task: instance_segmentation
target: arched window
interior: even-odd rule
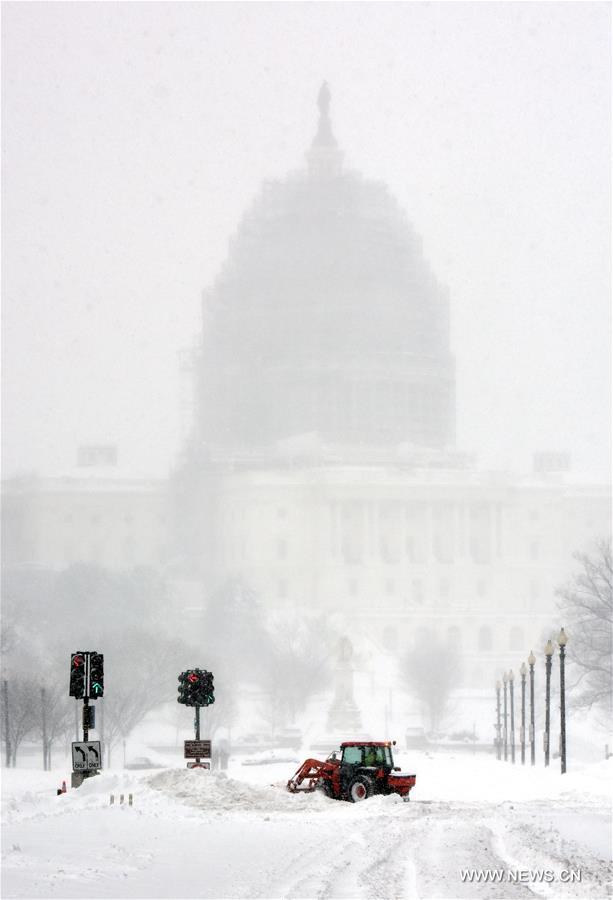
[[[424,601],[423,582],[418,579],[414,579],[412,585],[412,600],[414,604],[418,605],[422,605]]]
[[[517,650],[521,651],[524,646],[523,629],[518,626],[513,626],[510,631],[509,640],[509,650]]]
[[[383,632],[382,638],[383,644],[386,650],[393,651],[397,649],[398,633],[397,629],[391,626],[387,626]]]
[[[492,650],[492,632],[490,626],[483,626],[479,629],[478,636],[478,650],[486,652]]]
[[[450,646],[453,646],[459,649],[461,646],[461,634],[460,629],[456,626],[450,626],[447,631],[447,641]]]
[[[424,646],[428,644],[431,640],[432,635],[429,629],[424,627],[419,627],[413,634],[413,644],[414,648],[419,648]]]

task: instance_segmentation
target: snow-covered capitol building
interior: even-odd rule
[[[489,687],[504,665],[516,666],[557,618],[553,593],[572,568],[572,553],[610,531],[609,487],[575,482],[564,454],[537,454],[530,477],[478,470],[473,458],[455,450],[455,367],[449,339],[449,298],[424,259],[420,239],[386,187],[347,169],[331,128],[327,87],[319,95],[319,125],[304,168],[281,181],[267,182],[231,241],[227,262],[203,300],[203,329],[194,369],[197,397],[191,437],[168,482],[125,482],[103,475],[69,479],[7,485],[4,508],[10,524],[9,562],[64,566],[81,559],[112,566],[160,565],[177,577],[177,596],[203,597],[226,579],[238,577],[257,591],[267,608],[325,610],[333,613],[349,635],[367,635],[381,650],[400,651],[434,632],[462,649],[464,686]]]
[[[350,631],[366,633],[384,649],[399,650],[434,629],[463,648],[466,684],[481,686],[495,676],[504,658],[516,664],[552,621],[554,590],[577,548],[609,529],[608,490],[571,484],[563,454],[535,456],[535,473],[528,479],[477,471],[470,458],[455,451],[455,368],[449,340],[449,299],[424,260],[420,239],[385,186],[346,169],[330,125],[328,92],[324,86],[319,98],[319,126],[304,168],[284,180],[266,183],[232,240],[228,259],[212,289],[204,294],[202,345],[198,360],[197,409],[186,477],[186,502],[195,475],[200,472],[199,525],[189,530],[201,542],[191,549],[203,578],[240,574],[274,608],[293,606],[337,612]]]

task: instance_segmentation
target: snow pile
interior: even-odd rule
[[[285,783],[258,785],[228,777],[223,773],[210,773],[205,770],[166,770],[145,778],[145,783],[150,787],[196,807],[208,810],[270,812],[294,812],[307,809],[311,812],[326,810],[332,802],[320,792],[291,794],[286,789]]]
[[[584,766],[576,772],[568,772],[563,776],[561,784],[562,790],[560,796],[569,801],[593,802],[599,805],[606,800],[610,807],[613,802],[613,758]]]

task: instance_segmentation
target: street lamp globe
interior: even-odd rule
[[[557,638],[557,641],[560,647],[562,647],[566,645],[568,641],[568,637],[564,629],[565,628],[561,628],[560,632]]]
[[[514,675],[513,670],[510,670],[508,675],[509,681],[513,682],[514,678]]]
[[[551,639],[549,639],[545,647],[545,654],[547,657],[551,657],[553,655],[554,651],[553,643],[552,643]]]
[[[520,674],[523,676],[525,676],[527,672],[527,669],[525,661],[524,663],[523,661],[520,667]]]
[[[497,681],[496,682],[496,689],[498,692],[501,688],[501,684],[499,680]]]
[[[536,662],[536,658],[531,650],[529,655],[528,660],[529,665],[533,666]]]
[[[508,679],[507,674],[505,671],[503,674],[503,681],[506,685]]]

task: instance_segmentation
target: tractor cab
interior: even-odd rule
[[[342,751],[341,766],[354,768],[368,768],[392,770],[394,766],[390,743],[381,743],[367,742],[365,743],[345,743],[341,746]]]
[[[389,775],[395,770],[390,742],[346,742],[341,745],[342,755],[340,765],[340,792],[354,802],[365,799],[375,793],[387,793]]]

